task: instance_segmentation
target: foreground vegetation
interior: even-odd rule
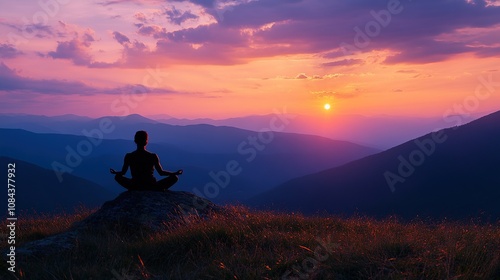
[[[454,223],[450,222],[430,223],[419,222],[403,223],[393,219],[381,221],[361,217],[345,219],[333,217],[325,218],[265,212],[253,212],[241,207],[228,207],[226,214],[214,215],[207,220],[192,219],[190,224],[174,227],[171,231],[148,236],[135,237],[118,232],[89,232],[79,239],[75,250],[41,259],[35,259],[19,265],[16,275],[7,273],[7,265],[4,260],[0,266],[0,279],[111,279],[122,280],[145,279],[500,279],[500,225],[480,225],[473,223]],[[44,216],[20,220],[17,235],[17,245],[67,230],[73,222],[81,220],[90,214],[91,210],[82,210],[73,215]],[[2,225],[2,232],[6,228],[5,221]],[[2,249],[6,248],[6,242],[2,242]]]

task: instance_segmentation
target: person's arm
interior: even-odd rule
[[[112,174],[119,175],[125,175],[128,170],[129,165],[128,158],[128,154],[127,154],[124,159],[124,164],[123,162],[122,170],[118,172],[113,169],[110,169],[110,171]]]
[[[159,158],[155,153],[155,158],[154,156],[155,162],[155,168],[159,175],[162,176],[179,175],[183,173],[183,171],[181,170],[176,171],[178,172],[173,172],[165,170],[164,171],[160,163]]]

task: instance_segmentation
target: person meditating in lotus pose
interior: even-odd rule
[[[183,174],[183,170],[179,170],[176,172],[164,171],[157,155],[146,150],[146,146],[148,143],[148,135],[146,131],[137,131],[134,138],[137,147],[136,151],[126,154],[122,170],[118,172],[113,169],[110,169],[110,173],[115,175],[115,180],[122,186],[129,190],[165,191],[176,183],[179,179],[177,175]],[[160,176],[168,176],[158,181],[157,182],[153,174],[155,168]],[[132,178],[123,177],[130,166]]]

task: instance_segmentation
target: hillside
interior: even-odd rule
[[[417,216],[440,218],[463,218],[481,215],[494,220],[500,218],[500,116],[500,111],[465,125],[444,130],[423,136],[381,153],[352,162],[342,166],[292,180],[252,200],[249,204],[261,207],[291,211],[301,211],[305,213],[329,213],[346,214],[361,213],[383,217],[394,214],[407,218],[413,218]]]
[[[188,223],[174,229],[151,235],[137,237],[111,230],[106,232],[90,233],[81,237],[77,247],[73,250],[30,260],[28,265],[18,261],[18,278],[8,274],[5,260],[0,263],[0,279],[168,279],[341,279],[409,279],[500,279],[500,263],[497,254],[500,250],[500,225],[481,225],[443,222],[428,224],[420,222],[402,223],[392,219],[380,221],[364,218],[343,219],[336,217],[316,218],[297,215],[250,211],[239,207],[225,207],[225,214],[212,215],[207,219],[190,218]],[[28,242],[68,230],[71,224],[89,216],[90,210],[73,215],[59,215],[52,217],[25,219],[19,221],[18,242],[20,247]],[[5,220],[0,226],[5,227]]]
[[[17,213],[22,213],[29,214],[34,212],[41,213],[59,213],[60,211],[71,212],[79,206],[90,207],[96,207],[113,196],[101,186],[79,177],[71,175],[68,175],[63,182],[59,182],[53,171],[41,167],[21,160],[4,157],[0,157],[0,165],[3,167],[0,174],[3,178],[7,178],[7,165],[10,163],[15,163],[15,189],[16,209]],[[0,206],[3,211],[7,211],[7,195],[6,198],[1,200]],[[2,216],[7,213],[2,212]]]

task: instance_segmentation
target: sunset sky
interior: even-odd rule
[[[147,115],[163,114],[185,118],[219,118],[272,113],[273,109],[287,107],[289,112],[314,116],[325,114],[324,103],[332,104],[329,114],[436,116],[463,111],[467,113],[490,112],[500,110],[500,1],[456,0],[195,0],[188,1],[130,0],[24,0],[20,1],[2,1],[0,12],[0,112],[57,115],[69,113],[90,116],[138,114]]]

